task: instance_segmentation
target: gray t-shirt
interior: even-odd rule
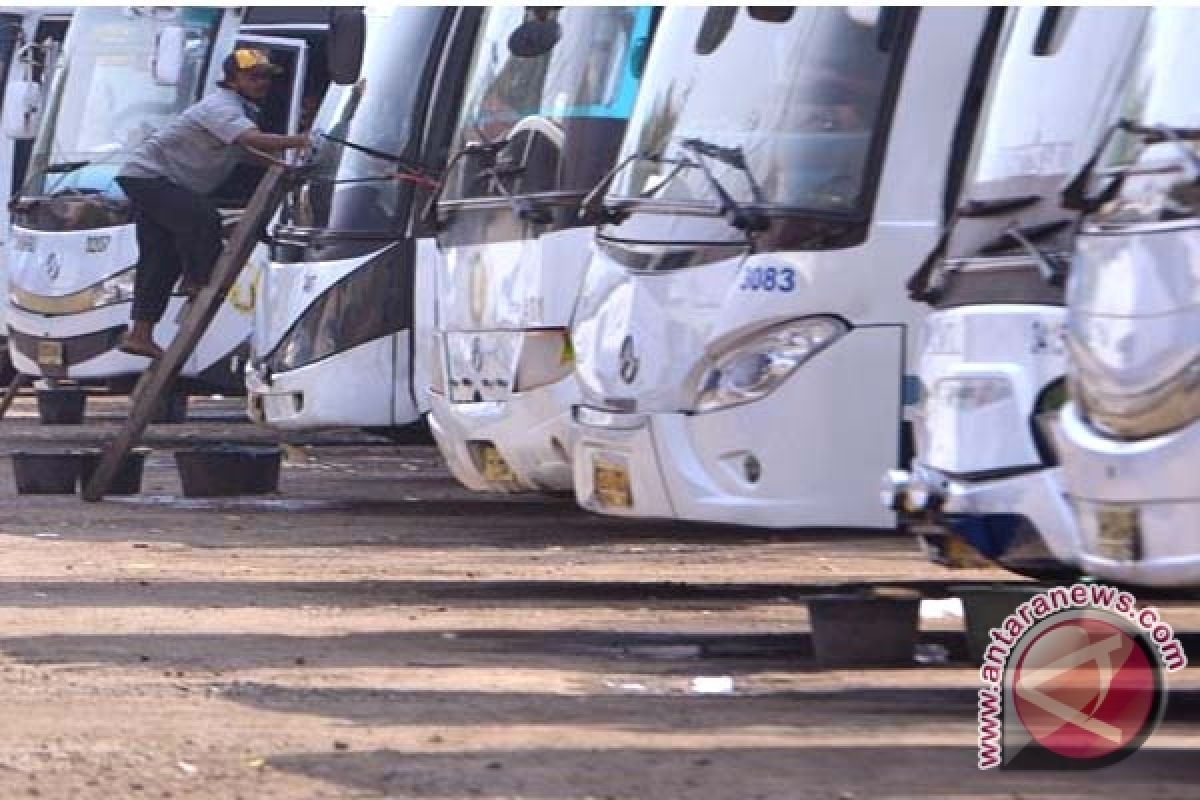
[[[219,87],[158,130],[140,144],[119,172],[121,176],[150,178],[164,177],[181,186],[205,195],[215,189],[230,175],[244,151],[233,142],[241,133],[258,128],[251,116],[257,114],[257,108],[234,91]]]

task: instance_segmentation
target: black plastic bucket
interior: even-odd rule
[[[110,495],[137,495],[141,490],[145,461],[150,448],[135,448],[125,457],[114,476],[106,493]],[[86,488],[101,460],[103,451],[94,449],[79,451],[80,489]]]
[[[962,600],[968,656],[976,664],[982,663],[989,644],[991,629],[1001,627],[1006,617],[1014,613],[1016,608],[1042,591],[1042,587],[1032,584],[996,584],[992,585],[950,587],[950,591]]]
[[[152,415],[151,422],[157,424],[181,424],[187,422],[189,396],[185,393],[174,391],[170,391],[164,395],[156,406]]]
[[[819,665],[830,667],[869,666],[899,666],[912,664],[918,635],[920,596],[915,592],[884,591],[823,595],[809,598],[808,606],[814,654]]]
[[[42,424],[59,425],[77,425],[83,423],[87,396],[83,389],[75,387],[58,387],[51,389],[36,389],[36,396],[39,418]]]
[[[222,445],[175,451],[175,457],[181,480],[183,494],[188,497],[211,497],[267,494],[278,490],[282,453],[279,447]]]
[[[74,494],[80,471],[80,454],[74,451],[60,452],[48,452],[18,451],[12,453],[13,474],[18,494]]]

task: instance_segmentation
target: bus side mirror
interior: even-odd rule
[[[42,109],[42,88],[39,82],[31,80],[20,80],[9,83],[2,112],[2,126],[6,137],[16,140],[34,139],[39,123]]]
[[[360,75],[366,41],[366,19],[362,9],[339,9],[334,11],[330,25],[327,64],[332,81],[339,85],[349,85],[355,83]]]
[[[156,83],[165,86],[174,86],[178,84],[181,77],[184,61],[186,32],[182,26],[172,25],[163,28],[160,32],[157,39],[153,64],[153,76]]]
[[[561,26],[555,19],[539,19],[535,18],[525,21],[512,32],[508,40],[508,50],[515,56],[522,58],[535,58],[549,53],[556,45],[561,37]]]

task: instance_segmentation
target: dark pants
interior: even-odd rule
[[[158,323],[165,312],[173,289],[181,274],[185,283],[200,286],[207,284],[222,249],[221,223],[217,208],[208,197],[179,186],[163,178],[120,177],[116,180],[132,202],[139,256],[136,271],[131,319]]]

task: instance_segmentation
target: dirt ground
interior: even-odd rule
[[[696,800],[1051,797],[1200,798],[1200,669],[1173,676],[1165,723],[1139,755],[1100,772],[982,774],[976,769],[975,672],[965,661],[959,617],[925,616],[918,663],[902,669],[823,670],[813,660],[804,599],[846,580],[918,585],[935,595],[946,581],[1012,580],[1002,571],[947,572],[927,562],[906,538],[848,533],[777,532],[607,519],[582,513],[567,498],[475,495],[458,488],[428,445],[397,446],[361,434],[328,434],[289,448],[279,496],[221,501],[183,500],[170,449],[204,441],[258,441],[270,436],[235,419],[234,403],[204,403],[198,424],[154,427],[143,495],[89,505],[71,497],[16,496],[8,458],[0,459],[0,740],[0,798],[528,798],[532,800]],[[25,448],[89,444],[114,433],[122,402],[98,399],[87,425],[42,428],[24,397],[0,427],[0,454]],[[1199,654],[1200,602],[1164,600],[1166,617]]]

